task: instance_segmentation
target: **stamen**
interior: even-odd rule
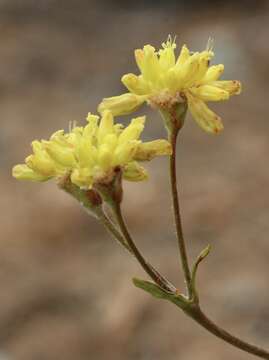
[[[209,37],[207,42],[206,51],[210,52],[211,51],[213,50],[214,44],[214,39],[211,37]]]
[[[75,120],[71,121],[69,121],[69,126],[68,127],[69,133],[71,133],[73,129],[77,126],[77,121]]]

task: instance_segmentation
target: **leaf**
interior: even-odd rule
[[[167,300],[173,303],[185,311],[187,309],[191,306],[191,302],[186,298],[182,295],[177,293],[171,293],[164,290],[157,285],[151,282],[143,280],[137,278],[133,278],[133,282],[135,286],[147,292],[157,299],[162,299]]]
[[[201,251],[196,260],[193,266],[192,271],[192,286],[194,294],[197,296],[196,287],[196,277],[199,264],[209,255],[211,249],[211,245],[209,244],[206,248]]]
[[[133,282],[135,286],[149,293],[154,297],[160,299],[169,299],[169,295],[171,295],[167,293],[157,285],[149,281],[142,280],[137,278],[133,278]]]

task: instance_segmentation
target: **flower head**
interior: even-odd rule
[[[90,189],[96,184],[101,183],[106,183],[112,180],[115,173],[115,169],[122,171],[123,178],[132,181],[139,181],[147,178],[147,172],[138,162],[152,159],[155,156],[171,154],[171,148],[169,143],[165,140],[157,140],[144,143],[139,139],[144,127],[145,117],[138,117],[133,119],[129,125],[125,128],[120,124],[114,124],[113,114],[108,110],[104,112],[100,121],[98,116],[89,114],[87,118],[88,124],[84,127],[74,127],[67,134],[62,130],[55,132],[48,141],[44,140],[32,142],[33,155],[28,156],[25,160],[25,164],[16,165],[13,169],[13,176],[18,179],[37,181],[44,181],[54,178],[63,178],[70,175],[70,181],[81,188]]]
[[[141,74],[137,75],[131,73],[123,76],[121,80],[130,92],[119,96],[104,99],[99,106],[100,113],[106,109],[111,109],[115,115],[122,115],[136,110],[142,103],[146,101],[153,106],[162,109],[168,108],[173,105],[179,103],[186,103],[193,117],[202,128],[208,132],[215,133],[219,132],[223,127],[220,117],[207,107],[206,102],[226,100],[232,95],[239,94],[241,90],[241,85],[239,81],[233,80],[223,81],[219,79],[225,69],[223,64],[210,66],[210,62],[214,55],[210,44],[203,52],[190,52],[186,45],[182,46],[180,54],[177,58],[175,54],[176,44],[169,36],[168,40],[162,44],[162,48],[158,52],[152,45],[146,45],[141,49],[135,50],[135,59]]]

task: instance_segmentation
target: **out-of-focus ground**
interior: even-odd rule
[[[114,1],[1,0],[0,5],[0,100],[1,126],[0,136],[1,186],[0,303],[0,360],[84,360],[88,359],[107,360],[191,360],[228,359],[245,360],[253,358],[212,337],[169,303],[157,301],[134,287],[130,281],[133,276],[146,277],[138,266],[77,203],[56,188],[54,183],[38,184],[18,182],[11,178],[11,167],[29,154],[31,140],[46,137],[59,128],[67,128],[70,120],[83,121],[88,111],[94,112],[100,98],[121,93],[120,75],[136,70],[132,51],[148,42],[157,46],[170,34],[176,34],[179,43],[187,42],[193,50],[203,50],[209,36],[215,39],[215,61],[225,63],[225,79],[241,79],[244,87],[243,95],[212,107],[224,118],[225,131],[217,137],[207,135],[188,117],[182,135],[178,156],[182,210],[185,233],[191,258],[195,257],[208,243],[212,243],[212,253],[200,268],[199,283],[201,302],[208,314],[219,324],[248,340],[269,347],[269,238],[269,85],[269,9],[266,1],[210,2]],[[157,267],[183,289],[182,276],[179,269],[169,194],[166,159],[157,159],[149,165],[151,177],[148,183],[125,184],[124,208],[127,220],[140,248]],[[148,112],[148,121],[144,136],[147,140],[166,135],[157,115],[145,108],[141,112]]]

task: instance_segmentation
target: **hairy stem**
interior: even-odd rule
[[[175,130],[170,132],[169,137],[170,142],[172,147],[172,153],[170,157],[170,175],[171,189],[173,204],[174,215],[178,244],[182,266],[184,274],[185,282],[187,287],[188,293],[188,297],[192,298],[193,293],[191,283],[191,275],[190,268],[188,263],[188,259],[185,242],[183,234],[181,218],[179,204],[179,199],[177,187],[176,162],[176,147],[177,137],[178,131]]]

